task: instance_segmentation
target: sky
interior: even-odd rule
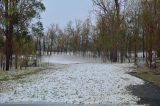
[[[92,6],[92,0],[43,0],[43,2],[46,8],[45,12],[42,13],[42,20],[41,20],[43,23],[45,30],[52,24],[59,24],[59,25],[60,28],[64,28],[69,21],[71,21],[75,22],[75,20],[82,20],[82,21],[89,17],[93,17],[93,13],[90,11],[94,10],[92,8],[93,4]]]

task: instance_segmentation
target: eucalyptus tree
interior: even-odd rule
[[[72,45],[71,40],[71,36],[66,26],[63,31],[64,36],[65,40],[65,52],[68,53],[69,52],[70,54],[71,50],[71,46],[72,48],[71,43]]]
[[[58,52],[62,52],[61,53],[65,51],[66,38],[64,33],[62,29],[59,29],[57,33],[57,46]]]
[[[42,39],[43,35],[44,37],[43,29],[44,31],[43,25],[39,20],[32,28],[32,33],[37,39],[37,45],[36,43],[37,53],[39,50],[39,56],[43,55],[42,54],[42,41],[41,43]]]
[[[160,1],[158,0],[144,0],[142,1],[141,2],[141,24],[144,32],[145,40],[146,44],[145,42],[146,56],[146,62],[149,67],[152,67],[153,59],[153,58],[160,57],[160,44],[159,42],[160,38],[159,34],[160,36],[160,20],[159,22],[160,18],[159,19],[160,15],[160,12],[159,14],[160,8]],[[155,54],[155,56],[152,55]]]
[[[81,25],[81,21],[77,20],[76,19],[75,26],[74,26],[72,22],[70,22],[67,24],[67,28],[66,28],[68,33],[71,37],[71,44],[70,42],[71,46],[72,47],[70,47],[74,54],[78,51],[80,50],[80,41],[81,27],[82,29]]]
[[[0,64],[1,70],[3,68],[4,60],[4,38],[2,34],[2,32],[0,32]]]
[[[50,48],[49,46],[50,50],[50,55],[51,55],[53,51],[53,47],[56,46],[53,44],[56,44],[57,33],[59,29],[58,24],[53,24],[49,27],[51,28],[48,28],[48,34],[50,41]]]
[[[83,22],[82,26],[81,37],[81,49],[84,57],[84,54],[85,56],[87,49],[88,51],[89,37],[91,27],[90,23],[91,23],[89,19],[87,19]]]
[[[82,22],[80,20],[76,20],[75,23],[75,27],[73,39],[73,49],[75,54],[77,51],[80,52],[80,48],[81,36],[82,26]]]
[[[32,19],[35,18],[39,17],[40,15],[39,13],[45,9],[45,8],[41,0],[2,0],[0,1],[1,7],[1,19],[4,21],[1,21],[1,25],[0,26],[3,26],[3,28],[6,40],[5,41],[5,46],[6,64],[6,70],[9,70],[10,64],[9,64],[12,60],[13,48],[12,43],[13,45],[13,38],[14,32],[16,32],[22,34],[28,32],[31,24]]]
[[[96,11],[96,12],[102,20],[104,24],[103,26],[107,28],[107,32],[105,32],[106,34],[104,35],[106,38],[107,34],[109,38],[110,36],[111,45],[112,47],[110,49],[110,58],[112,62],[117,62],[118,56],[117,57],[118,53],[118,46],[117,37],[121,29],[120,30],[121,22],[122,19],[120,15],[121,8],[120,4],[120,0],[116,0],[112,1],[108,0],[93,0],[94,5],[97,7],[95,11]]]

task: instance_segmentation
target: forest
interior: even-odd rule
[[[140,61],[142,61],[150,68],[157,68],[160,58],[160,0],[92,0],[93,6],[93,12],[96,16],[96,23],[92,22],[88,16],[85,21],[77,20],[73,21],[69,21],[65,28],[61,29],[57,23],[51,23],[51,26],[45,31],[42,24],[41,19],[41,13],[45,11],[45,7],[41,0],[0,0],[0,65],[1,69],[9,71],[12,68],[19,69],[17,68],[37,67],[39,62],[39,58],[44,55],[51,55],[55,53],[67,53],[75,55],[88,56],[97,58],[101,58],[103,62],[120,63],[126,62],[131,63],[139,64]],[[143,54],[139,56],[138,53]]]
[[[19,106],[23,105],[30,106],[41,105],[54,106],[160,106],[160,0],[0,0],[0,106],[8,106],[12,105]],[[49,26],[45,24],[49,22]]]

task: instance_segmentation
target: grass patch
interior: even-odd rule
[[[50,65],[50,66],[44,64],[39,67],[29,67],[26,69],[18,70],[2,71],[0,69],[0,93],[10,91],[11,89],[11,91],[19,84],[28,83],[31,81],[29,80],[24,79],[30,76],[35,75],[36,75],[42,72],[42,74],[47,72],[51,70],[48,69],[53,69],[50,71],[58,69],[60,67],[58,67],[54,65]],[[13,84],[12,82],[13,80]]]
[[[135,76],[136,76],[142,79],[155,85],[160,87],[160,76],[159,72],[156,71],[148,68],[146,67],[138,67],[136,71],[135,72]]]
[[[27,76],[39,73],[40,72],[47,69],[51,69],[51,67],[44,66],[42,67],[29,68],[25,70],[21,70],[11,71],[13,70],[9,71],[0,71],[0,82],[2,82],[10,80],[16,80],[24,78],[26,76]]]
[[[160,88],[160,75],[158,75],[152,72],[148,72],[146,73],[138,73],[138,76],[143,79],[154,84],[155,85],[159,86]]]
[[[8,79],[6,76],[2,78],[1,77],[0,81],[7,81]]]

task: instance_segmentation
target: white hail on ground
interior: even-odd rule
[[[139,98],[135,96],[132,95],[126,88],[130,85],[140,85],[145,83],[141,80],[126,73],[126,72],[131,71],[128,67],[130,67],[133,65],[129,64],[105,64],[95,63],[99,61],[93,59],[81,59],[77,59],[73,57],[68,60],[70,56],[64,56],[68,59],[67,60],[62,56],[52,56],[48,62],[57,63],[57,62],[60,64],[56,66],[64,66],[55,70],[46,70],[43,72],[36,75],[32,75],[24,79],[29,83],[23,84],[19,84],[13,91],[9,91],[5,93],[0,93],[0,103],[11,102],[33,102],[37,101],[46,102],[60,103],[83,104],[99,104],[132,105],[136,105]],[[43,58],[44,62],[49,58],[45,57],[46,59]],[[72,64],[74,63],[81,63],[79,64]],[[66,65],[59,65],[61,64],[68,64]],[[94,60],[93,63],[90,62]]]

